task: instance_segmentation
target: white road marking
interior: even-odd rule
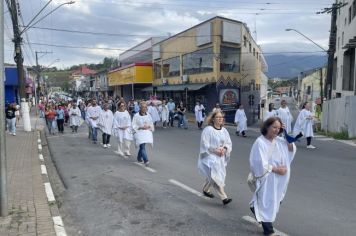
[[[133,162],[133,163],[142,167],[148,171],[154,173],[158,172],[152,168],[148,167],[147,167],[143,164],[141,164],[137,162]]]
[[[40,150],[42,150],[42,145],[40,143],[38,146],[39,151]]]
[[[204,198],[203,194],[196,190],[178,181],[173,179],[169,179],[169,182],[189,192],[199,197],[203,197]]]
[[[54,196],[53,191],[51,187],[50,183],[44,183],[46,195],[47,195],[48,202],[54,202],[56,201]]]
[[[39,159],[42,161],[44,161],[43,155],[41,154],[39,154]]]
[[[332,138],[324,137],[319,137],[321,138],[317,138],[314,140],[323,141],[333,141],[336,139]]]
[[[45,165],[41,165],[41,173],[47,175],[47,170]]]
[[[59,236],[67,236],[64,226],[61,216],[55,216],[54,218],[53,216],[53,221],[56,235]]]
[[[336,140],[342,143],[350,145],[356,147],[356,143],[355,143],[351,140]]]
[[[260,224],[255,220],[256,219],[250,216],[243,216],[242,219],[250,223],[255,225],[260,228],[262,228],[261,224]],[[276,234],[282,236],[289,236],[289,235],[274,228]]]

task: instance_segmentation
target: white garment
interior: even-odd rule
[[[100,115],[99,117],[99,121],[98,121],[97,125],[102,131],[104,133],[111,135],[112,133],[114,118],[112,111],[108,109],[107,111],[103,110]]]
[[[264,117],[263,121],[265,121],[269,118],[273,117],[277,117],[278,115],[277,111],[275,110],[271,110],[273,111],[266,111],[266,113]]]
[[[113,130],[114,136],[118,138],[119,143],[121,143],[125,140],[129,140],[132,141],[133,139],[133,133],[132,128],[131,119],[130,115],[126,109],[124,112],[116,111],[114,115],[114,121]]]
[[[260,222],[274,222],[279,209],[280,205],[284,198],[286,193],[290,176],[290,165],[296,153],[296,147],[293,143],[293,150],[291,153],[288,149],[288,145],[285,139],[281,137],[276,137],[273,142],[270,141],[261,135],[253,144],[250,154],[250,170],[256,177],[260,177],[267,173],[264,177],[257,179],[256,184],[256,190],[251,201],[250,205],[254,207],[257,221]],[[285,165],[288,172],[284,175],[280,175],[273,172],[271,167]]]
[[[70,123],[70,126],[80,126],[81,124],[82,119],[81,116],[81,112],[79,108],[77,107],[75,108],[71,108],[69,111],[70,121],[69,119]]]
[[[299,135],[297,134],[301,133],[306,137],[312,137],[314,136],[313,131],[313,124],[314,122],[312,117],[311,112],[306,109],[303,109],[299,114],[297,118],[296,122],[294,126],[294,130],[293,131],[294,135]]]
[[[150,115],[148,114],[144,115],[140,115],[140,113],[136,113],[133,118],[132,123],[132,127],[135,132],[134,137],[136,143],[136,147],[143,143],[148,143],[153,145],[153,136],[152,132],[154,131],[154,127],[152,119]],[[145,130],[141,129],[144,125],[150,126],[150,129]]]
[[[200,148],[200,154],[198,160],[198,168],[201,173],[209,180],[213,180],[218,186],[223,187],[225,186],[226,168],[227,162],[229,161],[230,155],[232,148],[232,143],[228,131],[223,127],[219,130],[218,130],[211,126],[204,127],[201,137]],[[227,151],[225,157],[220,157],[213,153],[213,150],[220,147],[226,147]]]
[[[201,103],[200,105],[196,105],[194,110],[195,112],[195,114],[196,122],[200,122],[204,121],[203,112],[204,108],[205,109],[203,105]]]
[[[160,121],[160,116],[158,110],[155,106],[150,106],[152,105],[148,106],[148,112],[150,115],[152,119],[152,123],[153,121],[154,123],[158,121]]]
[[[91,127],[96,128],[98,123],[99,117],[102,111],[103,110],[99,107],[101,106],[96,105],[95,107],[93,106],[88,107],[86,112],[87,114],[87,118],[88,122],[87,122]],[[95,118],[97,119],[92,119]]]
[[[235,116],[234,122],[238,124],[237,129],[241,134],[242,132],[247,130],[247,118],[245,113],[243,109],[237,109]]]
[[[169,120],[169,112],[168,107],[167,105],[163,105],[163,104],[159,106],[159,109],[161,117],[162,122],[168,122]]]
[[[285,131],[286,129],[287,133],[291,133],[292,128],[291,124],[293,120],[293,117],[288,107],[282,108],[281,106],[278,110],[278,116],[282,121],[282,122],[285,126]]]

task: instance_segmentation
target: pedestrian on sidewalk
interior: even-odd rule
[[[162,104],[159,106],[159,110],[161,117],[162,122],[163,124],[163,128],[167,128],[167,125],[169,121],[169,111],[167,103],[166,105],[166,100],[162,100]]]
[[[147,166],[149,162],[146,150],[146,144],[150,144],[153,145],[153,137],[154,125],[151,117],[147,112],[147,105],[144,101],[140,103],[140,111],[133,117],[132,126],[133,129],[135,133],[134,138],[139,149],[137,160],[139,163],[143,163]]]
[[[76,103],[74,102],[72,107],[71,107],[69,111],[70,121],[70,126],[72,130],[73,133],[78,131],[78,127],[81,125],[82,121],[81,116],[81,112],[79,108],[78,108]]]
[[[184,129],[188,129],[187,124],[187,120],[185,114],[187,109],[186,108],[183,102],[181,101],[179,105],[177,107],[178,118],[179,118],[178,124],[178,128],[184,127]]]
[[[255,216],[257,221],[262,223],[263,230],[265,235],[275,235],[273,227],[273,223],[279,210],[280,205],[283,200],[286,193],[290,176],[290,166],[296,152],[296,147],[293,143],[289,143],[284,138],[279,136],[283,131],[282,121],[277,117],[271,117],[264,122],[261,131],[262,135],[257,138],[252,147],[250,154],[250,171],[256,179],[256,189],[250,203],[250,209]]]
[[[314,119],[310,111],[310,104],[309,102],[305,102],[302,107],[302,109],[299,114],[295,123],[293,132],[296,136],[295,139],[298,139],[304,136],[307,140],[307,148],[310,149],[315,149],[316,147],[312,145],[311,144],[312,137],[314,136],[313,129]]]
[[[241,136],[246,137],[246,133],[245,132],[247,129],[247,118],[242,104],[240,104],[238,109],[237,110],[235,114],[235,118],[234,121],[236,123],[237,127],[237,129],[236,134],[239,135],[243,135]]]
[[[10,103],[5,110],[7,125],[9,132],[14,136],[16,136],[16,117],[15,112],[16,114],[16,109],[14,105],[15,104]]]
[[[111,148],[110,139],[112,133],[113,125],[114,120],[113,122],[114,117],[112,112],[109,108],[109,104],[107,103],[106,102],[103,106],[104,110],[100,113],[98,124],[98,127],[101,129],[102,133],[102,139],[103,147],[106,148]]]
[[[229,160],[232,149],[232,143],[228,132],[224,127],[224,117],[223,113],[219,111],[215,111],[208,116],[206,121],[207,125],[202,132],[200,144],[200,152],[198,162],[198,168],[200,172],[206,179],[203,189],[203,193],[206,197],[215,198],[210,188],[214,188],[225,206],[233,200],[227,197],[227,195],[224,190],[226,173],[226,167]]]
[[[293,117],[287,105],[287,101],[286,100],[282,100],[281,102],[281,106],[278,110],[277,112],[279,117],[284,125],[285,129],[285,131],[288,133],[286,134],[290,134],[292,130],[292,125]]]
[[[203,105],[202,105],[200,101],[197,101],[196,104],[195,109],[194,107],[196,121],[199,129],[202,129],[203,122],[205,117],[205,109]]]
[[[167,105],[169,113],[169,123],[172,128],[174,126],[173,121],[174,123],[175,108],[176,108],[175,104],[172,99],[169,99],[169,103],[168,101]]]
[[[96,144],[97,142],[97,133],[98,125],[97,127],[99,117],[102,111],[102,109],[97,104],[97,102],[94,98],[91,102],[91,106],[89,107],[88,108],[86,113],[87,113],[88,120],[89,126],[91,130],[91,134],[93,143]]]
[[[65,116],[65,112],[63,108],[64,107],[60,105],[56,111],[57,123],[58,128],[58,132],[63,133],[64,133],[64,128]]]
[[[45,113],[46,118],[47,122],[47,126],[50,134],[55,134],[56,124],[56,112],[53,108],[52,105],[49,105]]]
[[[117,137],[118,143],[118,147],[117,151],[114,152],[117,154],[125,157],[127,156],[131,156],[130,149],[131,142],[133,139],[131,124],[131,117],[129,113],[126,109],[126,107],[125,103],[119,101],[118,106],[118,111],[116,111],[114,115],[114,119],[113,132],[115,137]]]
[[[14,126],[18,126],[17,125],[20,121],[21,115],[20,110],[20,106],[18,104],[14,103],[13,106],[14,106],[16,110],[15,113],[16,121],[16,125]]]

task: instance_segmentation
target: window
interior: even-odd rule
[[[344,32],[342,32],[342,41],[341,45],[343,48],[344,44]]]
[[[260,53],[256,52],[256,57],[258,61],[259,59],[259,54]]]
[[[353,19],[356,15],[356,0],[354,0],[352,5],[353,7],[353,17],[352,17]]]
[[[352,18],[352,6],[349,7],[348,16],[348,22],[350,25]]]
[[[179,76],[180,74],[180,59],[179,57],[175,57],[163,61],[163,77],[168,77]]]
[[[255,48],[253,48],[253,56],[255,56],[256,52]]]
[[[213,71],[213,60],[214,56],[213,49],[214,48],[211,47],[207,48],[190,53],[183,56],[183,74],[189,75],[190,74],[195,74],[211,72]]]
[[[338,37],[337,42],[337,48],[339,51],[340,45],[340,37]]]
[[[343,90],[352,91],[353,91],[354,87],[354,83],[355,77],[354,79],[355,65],[355,48],[350,48],[352,49],[349,49],[344,52],[343,69],[343,78],[342,76],[343,82]]]
[[[249,44],[249,51],[251,54],[252,50],[252,46],[250,42]]]
[[[161,79],[161,67],[162,69],[161,63],[160,61],[156,61],[155,60],[153,69],[154,71],[154,79]]]
[[[231,72],[239,72],[240,70],[240,49],[238,48],[229,47],[221,46],[220,51],[221,55],[220,64],[220,71]]]
[[[246,36],[243,37],[244,41],[243,43],[245,48],[246,46],[247,48],[247,40]],[[355,0],[355,1],[356,1],[356,0]]]

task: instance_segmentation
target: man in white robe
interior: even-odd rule
[[[78,108],[76,103],[73,103],[73,105],[70,109],[69,111],[70,121],[70,127],[72,128],[72,132],[76,132],[78,131],[78,127],[80,126],[82,122],[81,113],[80,109]]]
[[[236,134],[239,135],[243,135],[241,136],[246,137],[246,133],[245,132],[247,129],[247,119],[242,103],[237,110],[235,114],[235,118],[234,121],[237,125],[237,129]]]
[[[296,135],[295,139],[297,139],[303,136],[306,137],[307,141],[307,148],[310,149],[315,149],[316,147],[312,145],[311,144],[312,137],[314,137],[313,129],[314,119],[310,111],[310,105],[307,101],[305,104],[304,102],[303,108],[300,112],[295,123],[293,131],[294,135]]]
[[[98,126],[97,126],[100,114],[101,114],[102,110],[97,104],[96,100],[94,98],[91,103],[92,106],[88,107],[87,111],[88,123],[90,127],[92,132],[91,134],[93,143],[96,144],[97,142],[97,130]]]
[[[159,110],[161,117],[162,122],[163,124],[163,128],[167,128],[167,125],[169,121],[169,112],[168,107],[166,103],[166,100],[162,100],[162,104],[159,106]]]
[[[155,126],[157,122],[160,121],[160,116],[156,105],[151,102],[148,107],[148,112],[150,115],[152,119],[152,121],[154,124]]]
[[[103,146],[104,148],[108,148],[111,147],[110,142],[110,138],[112,133],[114,118],[112,111],[109,108],[109,106],[106,102],[104,105],[104,109],[101,113],[99,117],[98,126],[101,129],[102,133],[102,140]]]
[[[204,106],[199,102],[201,101],[197,101],[195,108],[194,107],[196,121],[199,129],[202,129],[202,125],[204,121],[204,117],[205,113],[204,115],[205,110]]]
[[[132,142],[133,138],[131,123],[131,117],[129,113],[126,109],[125,103],[119,102],[118,107],[118,111],[115,112],[114,117],[114,124],[113,128],[114,136],[117,137],[118,143],[118,148],[116,152],[118,155],[126,157],[131,155],[130,150],[131,140]]]
[[[278,116],[282,121],[288,134],[291,133],[292,129],[292,125],[291,124],[293,120],[293,117],[287,105],[286,99],[281,101],[281,106],[278,110]]]

